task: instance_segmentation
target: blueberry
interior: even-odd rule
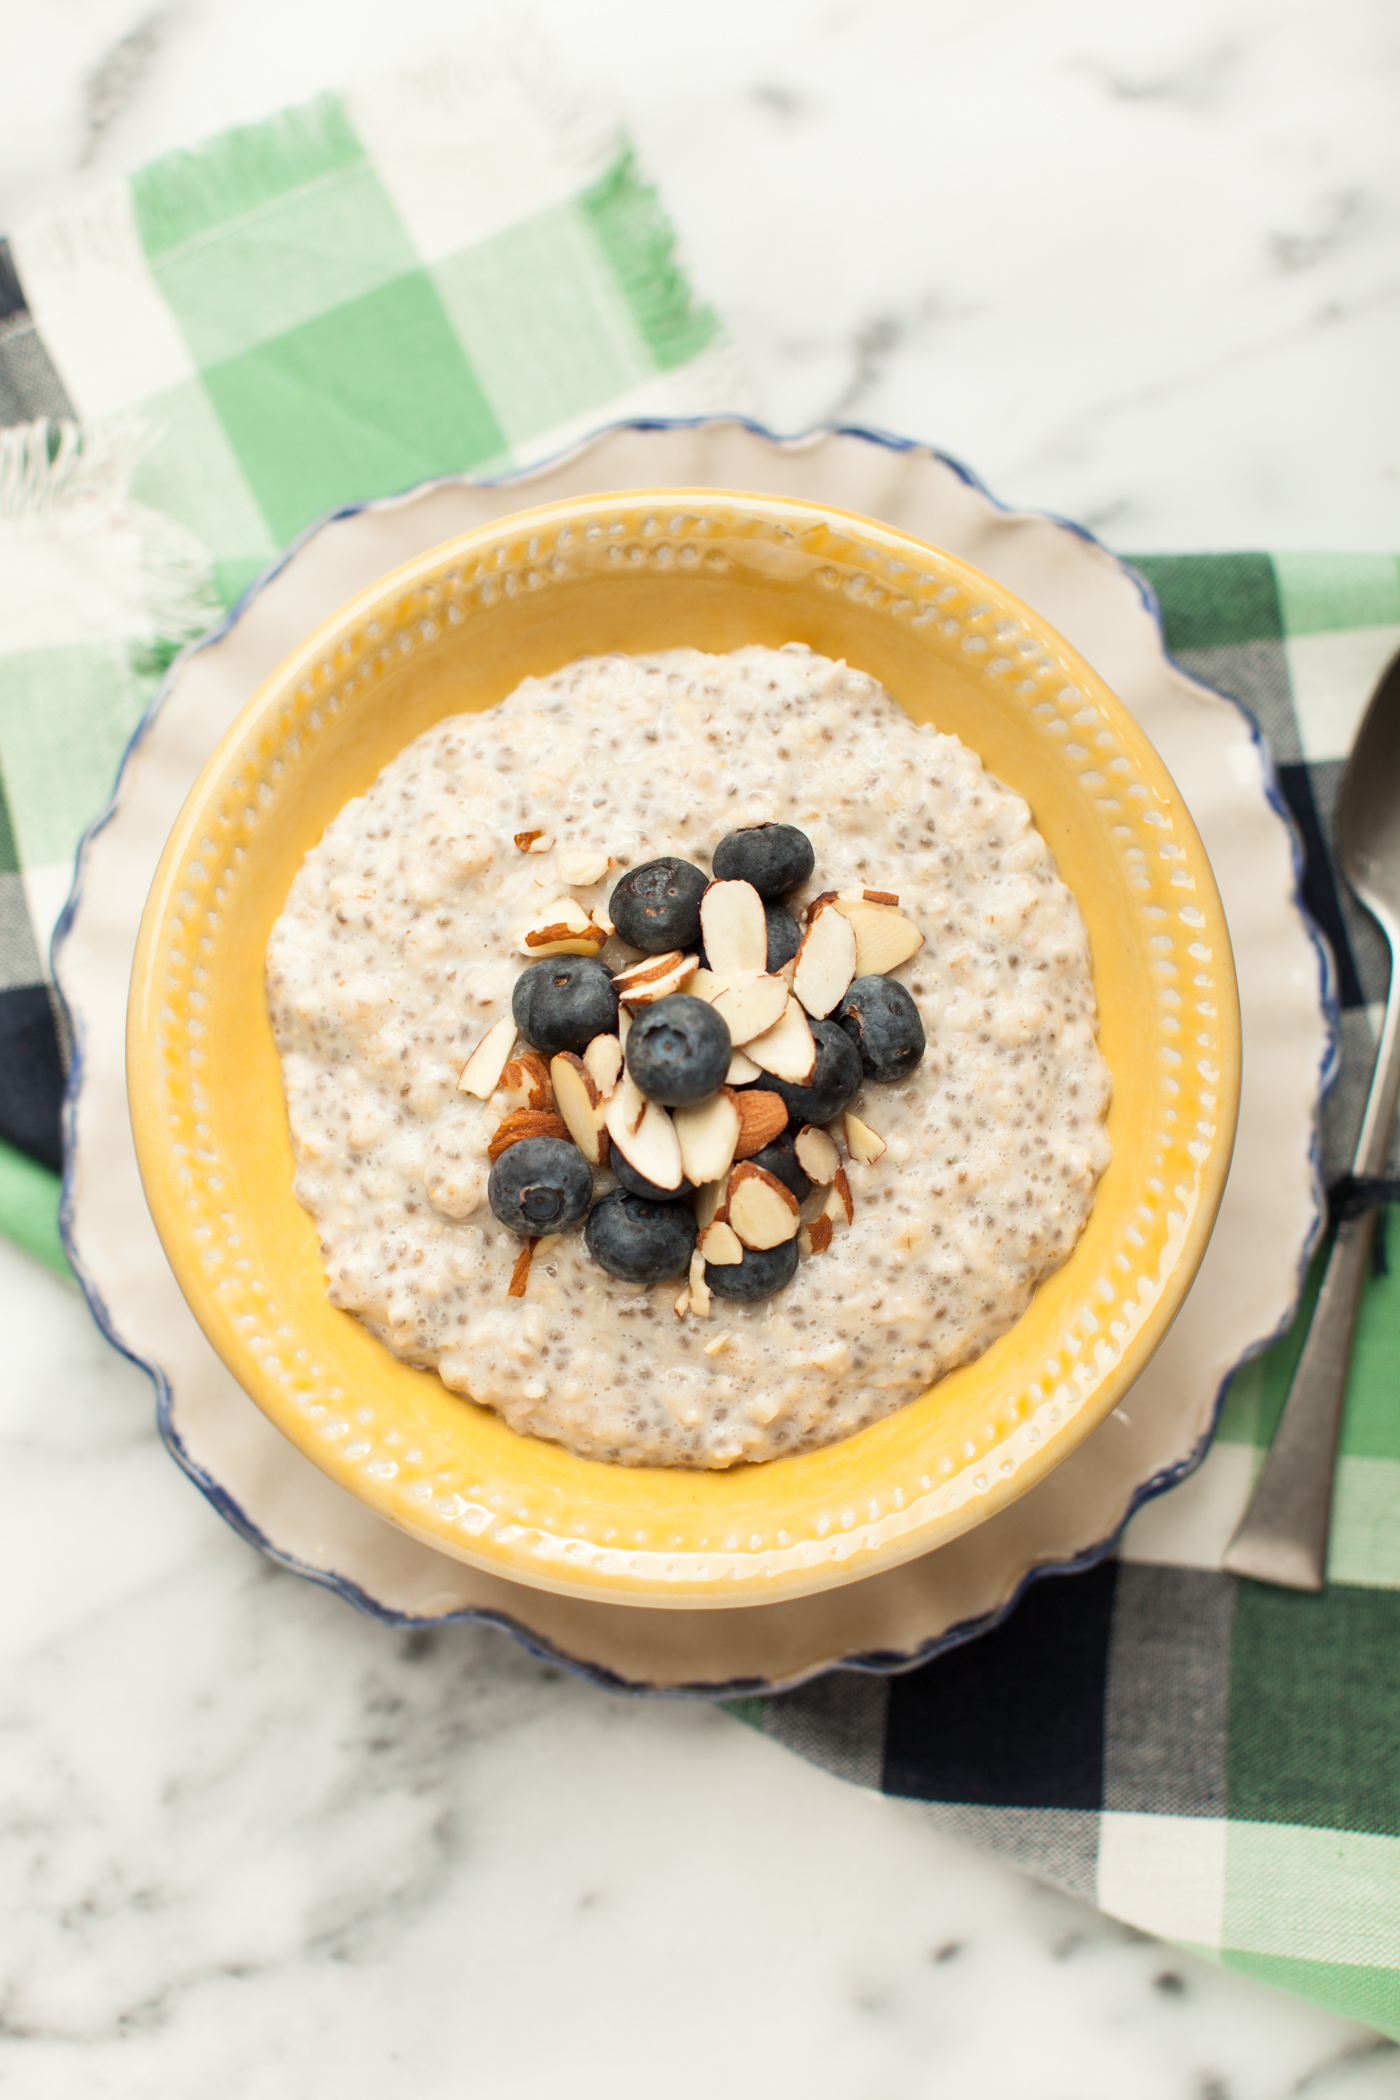
[[[705,1274],[709,1289],[717,1296],[733,1300],[752,1301],[768,1297],[791,1282],[798,1266],[798,1244],[795,1237],[772,1248],[764,1250],[745,1249],[742,1261],[735,1265],[707,1264]]]
[[[803,832],[790,825],[766,823],[730,832],[718,843],[712,860],[716,880],[740,879],[750,883],[765,900],[781,897],[805,882],[814,871],[815,855],[811,842]]]
[[[754,1156],[752,1162],[756,1166],[761,1167],[781,1181],[800,1202],[807,1196],[813,1185],[797,1158],[793,1133],[786,1130]]]
[[[551,1137],[527,1138],[509,1147],[494,1164],[488,1181],[488,1198],[494,1215],[514,1232],[530,1237],[562,1231],[577,1223],[588,1210],[593,1194],[592,1172],[580,1151],[568,1141]]]
[[[766,969],[770,973],[776,973],[797,954],[802,938],[802,932],[796,921],[781,903],[769,901],[764,906],[767,931]]]
[[[673,1202],[693,1193],[694,1184],[683,1176],[681,1183],[675,1190],[663,1189],[638,1172],[625,1158],[617,1147],[612,1146],[609,1163],[618,1181],[628,1193],[655,1203]]]
[[[518,1030],[534,1048],[550,1056],[565,1051],[582,1052],[596,1035],[616,1033],[618,1025],[618,1001],[608,970],[593,957],[566,954],[543,959],[527,968],[517,980],[512,993],[512,1013]]]
[[[636,1085],[647,1098],[667,1106],[684,1106],[704,1099],[715,1092],[725,1079],[732,1053],[729,1030],[722,1017],[703,1000],[682,992],[670,995],[641,1008],[633,1022],[626,1043],[626,1065]]]
[[[585,1242],[594,1260],[610,1274],[631,1282],[649,1283],[679,1276],[687,1272],[697,1236],[696,1220],[688,1206],[671,1202],[657,1204],[618,1188],[601,1199],[592,1209],[585,1230]]]
[[[816,1068],[810,1081],[804,1086],[769,1076],[766,1085],[783,1100],[793,1124],[825,1124],[847,1107],[861,1087],[864,1076],[860,1054],[852,1040],[834,1020],[814,1019],[809,1023],[817,1048]]]
[[[700,868],[674,857],[662,857],[628,871],[613,888],[608,909],[620,940],[648,955],[695,948],[700,938],[699,903],[709,881]]]
[[[876,1082],[888,1082],[906,1078],[918,1065],[925,1054],[926,1036],[918,1008],[905,986],[884,975],[867,975],[854,980],[833,1016],[859,1050],[865,1075]]]

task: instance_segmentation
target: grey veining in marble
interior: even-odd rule
[[[482,1630],[400,1637],[262,1563],[198,1498],[155,1441],[147,1381],[102,1343],[74,1292],[0,1245],[0,1526],[7,1667],[0,1699],[0,2082],[27,2100],[188,2094],[207,2100],[412,2100],[802,2093],[809,2100],[1285,2100],[1396,2100],[1397,2053],[1362,2030],[1159,1946],[984,1859],[918,1814],[825,1774],[710,1708],[611,1701]],[[483,24],[552,39],[564,71],[617,103],[682,230],[687,265],[726,318],[775,426],[846,416],[930,438],[970,461],[1003,498],[1085,518],[1125,548],[1400,546],[1396,102],[1400,31],[1383,0],[1180,0],[1172,8],[1096,0],[718,0],[686,13],[645,0],[538,0],[529,14],[447,1],[71,0],[61,9],[0,9],[0,225],[20,224],[113,172],[351,76],[461,48]]]

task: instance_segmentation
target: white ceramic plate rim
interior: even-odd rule
[[[182,1467],[235,1528],[280,1564],[343,1595],[360,1609],[400,1627],[483,1621],[499,1625],[535,1651],[610,1688],[716,1698],[797,1682],[834,1666],[879,1672],[907,1669],[996,1625],[1037,1575],[1081,1569],[1105,1555],[1134,1511],[1194,1470],[1207,1449],[1228,1379],[1238,1365],[1268,1346],[1290,1321],[1321,1223],[1318,1111],[1336,1067],[1337,1017],[1329,952],[1301,903],[1301,851],[1257,726],[1238,704],[1191,681],[1167,657],[1156,599],[1145,579],[1107,553],[1084,529],[1056,519],[1023,517],[1000,506],[965,467],[943,454],[884,433],[839,427],[781,440],[744,418],[648,420],[609,427],[552,461],[489,485],[446,476],[400,496],[339,510],[316,522],[250,587],[220,626],[176,661],[128,747],[111,801],[86,834],[79,850],[74,889],[54,936],[54,971],[73,1018],[75,1052],[65,1109],[65,1173],[62,1226],[71,1261],[99,1323],[115,1345],[150,1374],[157,1388],[159,1432]],[[620,441],[672,438],[683,433],[721,445],[730,437],[767,449],[768,466],[828,454],[834,482],[842,469],[843,445],[877,447],[956,480],[991,518],[1059,534],[1058,554],[1109,567],[1130,582],[1163,670],[1182,687],[1219,707],[1222,697],[1247,734],[1259,768],[1257,782],[1239,783],[1243,794],[1257,784],[1287,843],[1290,893],[1277,898],[1282,917],[1309,948],[1315,966],[1306,1011],[1315,1024],[1309,1098],[1290,1106],[1305,1143],[1308,1200],[1273,1253],[1287,1277],[1277,1316],[1265,1330],[1244,1338],[1197,1417],[1204,1424],[1185,1452],[1128,1486],[1126,1503],[1106,1534],[1057,1555],[1028,1536],[1028,1561],[1008,1592],[897,1649],[855,1644],[834,1631],[835,1652],[811,1658],[792,1671],[665,1682],[580,1653],[545,1628],[544,1593],[490,1579],[506,1596],[501,1606],[479,1602],[439,1612],[398,1608],[346,1569],[317,1564],[277,1542],[264,1513],[254,1514],[196,1454],[178,1422],[179,1384],[148,1335],[138,1344],[113,1308],[112,1282],[85,1229],[92,1203],[84,1194],[84,1170],[104,1146],[130,1146],[129,1130],[97,1129],[85,1140],[82,1122],[94,1063],[87,1022],[94,987],[74,944],[84,925],[85,885],[98,839],[122,818],[153,732],[194,661],[230,637],[270,587],[333,526],[357,520],[402,522],[405,513],[442,492],[498,490],[510,498],[501,511],[548,499],[550,483]],[[704,1616],[730,1622],[820,1604],[816,1599]],[[624,1621],[667,1616],[616,1605],[593,1605],[590,1611],[621,1614]],[[845,488],[829,485],[820,499],[868,510]],[[850,1602],[889,1578],[882,1575],[831,1594]],[[635,483],[644,486],[706,478],[672,472]],[[1043,1494],[1047,1482],[995,1520],[1004,1523]],[[592,487],[621,486],[617,476],[593,476]],[[1068,637],[1094,660],[1094,651],[1072,632]]]

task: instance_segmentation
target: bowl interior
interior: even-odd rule
[[[138,1155],[152,1213],[182,1289],[228,1367],[283,1431],[334,1478],[405,1530],[512,1579],[641,1605],[758,1604],[855,1578],[941,1544],[1033,1485],[1110,1411],[1164,1334],[1203,1253],[1227,1173],[1238,1098],[1239,1031],[1229,940],[1208,861],[1182,800],[1146,738],[1086,664],[1032,612],[974,569],[870,521],[773,497],[674,489],[577,500],[522,514],[431,552],[355,600],[285,663],[238,718],[197,782],[167,847],[137,942],[127,1065]],[[1087,919],[1113,1100],[1108,1126],[1115,1153],[1076,1251],[993,1348],[898,1413],[827,1450],[717,1474],[606,1466],[515,1434],[495,1416],[391,1357],[357,1321],[328,1305],[313,1224],[294,1199],[286,1114],[263,986],[265,942],[305,851],[398,750],[445,714],[489,707],[520,683],[586,654],[797,641],[870,672],[915,716],[956,734],[1027,801]]]

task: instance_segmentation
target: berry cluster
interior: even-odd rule
[[[496,1025],[500,1063],[522,1102],[495,1134],[487,1199],[499,1220],[528,1241],[583,1222],[589,1253],[610,1274],[644,1284],[689,1275],[676,1311],[708,1312],[710,1294],[737,1300],[763,1299],[792,1281],[801,1251],[819,1252],[853,1211],[840,1149],[826,1127],[841,1118],[847,1151],[862,1162],[880,1157],[884,1141],[848,1111],[863,1083],[903,1080],[925,1055],[924,1027],[908,989],[887,974],[923,943],[889,891],[824,892],[807,907],[803,926],[783,902],[815,872],[813,845],[800,829],[771,823],[735,830],[715,847],[712,877],[689,862],[666,856],[626,872],[613,889],[607,910],[616,934],[644,960],[613,974],[591,953],[555,952],[527,967],[514,987],[510,1022]],[[462,1086],[485,1095],[481,1064],[497,1064],[483,1043],[463,1073]],[[593,1169],[610,1165],[619,1185],[595,1203]],[[508,1067],[504,1061],[516,1030],[531,1050]],[[802,1206],[824,1184],[825,1203],[803,1223]],[[510,1288],[523,1293],[529,1265],[527,1248]]]

